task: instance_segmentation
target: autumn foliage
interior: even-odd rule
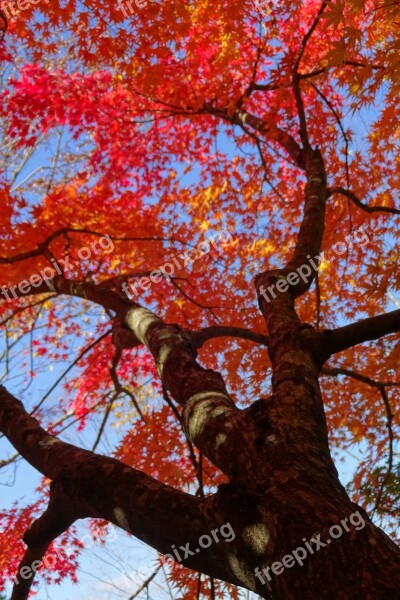
[[[321,249],[325,257],[310,288],[296,298],[295,305],[300,322],[317,331],[330,330],[400,308],[399,242],[400,4],[378,0],[180,1],[144,2],[126,17],[117,2],[94,0],[32,3],[11,18],[0,48],[1,69],[1,286],[8,290],[69,256],[70,267],[45,289],[42,285],[1,297],[3,383],[52,435],[72,431],[79,447],[89,424],[96,426],[91,448],[104,455],[103,432],[118,434],[112,456],[161,482],[200,498],[216,492],[230,477],[183,435],[181,404],[161,378],[156,359],[118,317],[118,301],[129,301],[121,285],[138,283],[133,300],[195,339],[200,366],[221,372],[227,391],[240,409],[270,395],[273,372],[267,348],[270,333],[257,300],[256,275],[285,266],[293,254],[303,216],[307,158],[304,148],[319,148],[327,177],[325,226]],[[393,539],[398,539],[399,497],[399,326],[332,355],[322,368],[319,378],[333,458],[338,461],[357,456],[348,492]],[[21,537],[48,504],[49,478],[44,478],[41,488],[27,501],[0,509],[0,593],[15,574],[26,549]],[[198,573],[178,565],[169,572],[179,598],[239,597],[235,587],[209,578],[200,590]],[[77,576],[80,548],[72,527],[53,544],[74,543],[75,554],[37,576],[51,582]],[[171,277],[163,273],[155,284],[149,277],[174,258],[181,261]],[[103,235],[113,242],[106,251],[81,253]],[[368,243],[342,244],[361,227]],[[9,455],[0,460],[0,478],[18,460]],[[209,251],[194,261],[196,246],[209,241]],[[229,232],[229,242],[218,242],[220,231]]]

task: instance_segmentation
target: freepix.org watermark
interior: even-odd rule
[[[49,0],[14,0],[10,1],[1,3],[0,7],[6,17],[8,21],[12,18],[16,16],[21,11],[26,10],[38,4],[43,2],[48,4]]]
[[[218,543],[223,540],[228,543],[233,541],[236,537],[233,529],[230,523],[228,522],[213,530],[209,534],[205,534],[199,537],[198,542],[198,547],[192,550],[189,542],[182,546],[179,546],[179,551],[173,543],[170,548],[174,554],[166,554],[159,557],[162,564],[176,561],[181,562],[190,556],[200,553],[202,549],[207,549],[214,543]],[[60,560],[71,557],[75,552],[73,547],[70,545],[63,548],[55,548],[45,554],[42,560],[35,560],[31,564],[21,567],[13,581],[17,586],[21,580],[27,580],[32,579],[41,568],[50,569],[54,568]],[[81,547],[86,549],[91,547],[98,541],[104,540],[104,531],[102,527],[95,527],[92,534],[88,534],[80,538]],[[107,542],[117,541],[117,527],[111,527],[111,531],[107,535]],[[143,580],[153,572],[153,570],[146,569],[139,577]]]
[[[305,547],[301,546],[298,547],[290,553],[283,556],[280,562],[275,562],[261,570],[257,567],[254,572],[256,576],[262,584],[266,583],[263,574],[270,582],[273,575],[278,576],[283,573],[285,568],[289,569],[298,564],[302,567],[308,554],[313,555],[321,549],[331,544],[333,540],[340,538],[344,532],[349,532],[350,528],[348,522],[358,531],[364,528],[366,523],[359,511],[358,511],[341,520],[340,524],[332,525],[329,529],[329,537],[325,542],[321,541],[321,534],[314,535],[309,541],[305,538],[302,539]]]
[[[321,265],[328,264],[333,260],[328,260],[325,256],[325,251],[313,257],[307,255],[308,262],[302,265],[295,270],[291,272],[285,277],[279,278],[276,284],[266,287],[262,284],[257,292],[269,303],[273,299],[277,297],[276,292],[283,293],[289,289],[289,285],[297,285],[301,278],[305,284],[307,283],[313,271],[318,271],[318,261],[320,261]],[[346,252],[348,248],[352,248],[354,244],[363,246],[369,242],[369,237],[361,226],[350,235],[346,236],[344,241],[337,242],[332,249],[336,256],[340,256]],[[267,296],[269,292],[271,297]]]
[[[235,241],[229,231],[225,230],[220,230],[214,237],[200,241],[192,251],[186,251],[176,256],[172,256],[169,261],[158,269],[151,272],[149,277],[142,277],[135,283],[128,285],[126,282],[122,284],[121,288],[130,300],[141,291],[149,290],[152,283],[156,284],[165,279],[171,279],[176,271],[194,263],[196,261],[210,252],[212,245],[215,249],[220,245],[224,247],[228,246]],[[137,286],[141,289],[138,293]]]
[[[159,0],[126,0],[126,2],[119,0],[118,4],[118,8],[122,11],[125,17],[127,17],[133,14],[135,9],[134,10],[133,5],[140,9],[145,8],[148,4],[148,2],[153,3],[159,2]]]
[[[15,585],[19,584],[21,579],[26,580],[32,579],[41,568],[50,569],[55,568],[58,563],[73,556],[76,551],[72,545],[68,545],[64,548],[54,548],[50,551],[46,553],[42,560],[35,560],[29,565],[21,567],[13,581]],[[97,542],[101,543],[104,538],[104,528],[96,526],[91,534],[87,534],[79,539],[82,548],[89,548]],[[115,541],[117,538],[117,527],[112,526],[110,531],[107,535],[107,542]]]
[[[33,288],[40,286],[44,280],[51,291],[53,289],[51,283],[52,279],[57,275],[61,275],[75,266],[71,263],[75,263],[79,262],[68,255],[61,259],[49,259],[53,267],[48,266],[44,268],[37,273],[31,275],[29,279],[25,279],[10,287],[2,286],[0,292],[8,302],[18,298],[22,294],[29,294]],[[89,260],[93,254],[108,254],[114,250],[114,244],[109,235],[105,235],[90,243],[90,247],[85,246],[79,249],[77,253],[80,260]]]
[[[169,560],[181,562],[190,557],[201,552],[201,549],[207,549],[214,543],[220,543],[219,533],[225,542],[232,542],[235,538],[235,533],[230,523],[228,522],[210,532],[210,535],[206,534],[199,537],[198,542],[199,547],[190,550],[190,541],[183,546],[179,546],[179,551],[174,544],[170,546],[174,555],[170,554],[164,554],[161,558],[162,564]]]

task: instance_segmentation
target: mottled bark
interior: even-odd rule
[[[332,332],[316,332],[300,323],[294,308],[294,299],[308,289],[315,273],[308,280],[266,300],[263,290],[303,264],[311,257],[319,254],[324,230],[324,214],[327,195],[325,169],[319,150],[305,153],[307,184],[305,190],[304,216],[293,256],[282,269],[261,273],[256,279],[260,307],[268,325],[269,339],[268,349],[273,369],[271,397],[250,408],[259,424],[259,444],[265,447],[265,459],[269,465],[269,476],[263,473],[270,486],[265,498],[265,508],[277,515],[276,527],[272,540],[274,557],[277,562],[310,539],[310,532],[321,534],[321,540],[327,540],[329,527],[358,510],[364,515],[366,526],[360,531],[350,531],[323,547],[317,554],[307,557],[307,565],[287,568],[280,574],[264,580],[271,597],[283,600],[333,598],[353,599],[360,598],[380,599],[398,597],[397,583],[400,579],[400,551],[384,533],[374,526],[359,507],[352,504],[340,482],[330,455],[324,411],[318,380],[321,366],[331,353],[373,337],[379,327],[382,335],[399,329],[398,315],[379,317],[364,324],[357,324]],[[369,337],[365,334],[369,324],[373,324]],[[264,560],[264,569],[272,564]],[[345,346],[345,334],[350,335]],[[326,353],[320,359],[323,347]],[[331,340],[327,350],[327,338]]]
[[[35,522],[25,536],[28,549],[21,566],[31,565],[33,560],[44,555],[49,544],[75,520],[88,517],[105,519],[132,534],[162,553],[172,553],[171,545],[178,547],[189,542],[195,543],[201,535],[206,534],[228,522],[229,518],[224,502],[219,495],[204,499],[200,499],[171,488],[144,474],[123,464],[119,461],[84,450],[63,442],[43,430],[34,418],[29,415],[18,400],[0,386],[0,430],[30,464],[53,481],[49,508],[42,518]],[[231,545],[219,543],[208,550],[189,557],[184,564],[214,577],[221,577],[236,584],[241,584],[227,557],[234,552],[235,544]],[[26,597],[31,582],[20,578],[12,600],[20,600]]]
[[[110,285],[72,281],[60,275],[47,286],[44,282],[34,293],[52,292],[85,298],[114,312],[116,323],[113,341],[123,347],[144,344],[154,357],[163,385],[182,408],[185,432],[192,443],[228,476],[230,482],[209,498],[200,499],[173,489],[115,460],[77,448],[47,434],[12,395],[0,387],[0,429],[26,460],[54,482],[48,511],[31,528],[25,537],[28,548],[23,564],[43,555],[51,541],[78,518],[91,517],[103,518],[128,531],[162,553],[170,553],[172,545],[196,544],[198,537],[230,522],[236,536],[232,542],[217,544],[182,561],[185,565],[214,577],[257,591],[262,597],[283,600],[344,599],[388,600],[399,597],[400,552],[384,533],[370,522],[366,514],[351,501],[340,483],[329,451],[327,430],[319,383],[322,364],[331,355],[355,344],[400,330],[399,311],[331,331],[316,331],[300,322],[294,307],[295,299],[307,291],[313,280],[301,281],[267,300],[262,289],[274,284],[320,252],[324,229],[325,202],[328,197],[323,159],[318,149],[303,151],[296,144],[297,157],[306,173],[304,216],[293,256],[283,268],[260,273],[256,280],[259,304],[268,329],[268,337],[234,328],[210,329],[192,334],[177,325],[166,323]],[[204,368],[197,362],[196,348],[215,335],[237,335],[267,345],[273,371],[271,397],[260,399],[244,411],[236,407],[219,373]],[[306,556],[303,567],[296,563],[271,576],[271,566],[318,536],[326,545]],[[330,526],[341,523],[358,510],[366,526],[358,530],[353,526],[328,544]],[[13,600],[25,599],[31,582],[15,586]],[[258,126],[246,115],[246,123]],[[2,262],[16,262],[18,258],[13,257]],[[18,260],[30,258],[27,252]]]

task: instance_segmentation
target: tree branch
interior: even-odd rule
[[[400,385],[400,383],[394,382],[382,382],[374,380],[369,377],[345,368],[322,368],[321,372],[323,375],[334,376],[343,375],[357,380],[378,390],[382,398],[386,414],[386,425],[388,432],[388,466],[384,477],[381,482],[371,517],[373,517],[374,513],[379,509],[383,496],[385,487],[391,475],[393,467],[394,448],[393,417],[393,413],[391,409],[389,398],[385,388]]]
[[[328,197],[334,194],[340,194],[346,197],[352,201],[356,206],[367,213],[383,212],[400,215],[400,209],[390,207],[382,206],[369,206],[365,204],[350,190],[340,187],[336,187],[328,190]]]
[[[177,325],[167,325],[151,311],[140,307],[132,307],[126,314],[125,323],[139,340],[149,349],[156,362],[159,375],[165,388],[169,390],[172,396],[183,408],[183,418],[184,430],[189,440],[229,477],[233,477],[241,460],[249,460],[248,456],[238,456],[236,449],[238,443],[243,443],[243,434],[251,436],[253,432],[245,412],[238,410],[228,393],[221,375],[217,372],[201,367],[196,360],[197,354],[196,347],[190,335]],[[249,452],[254,452],[253,446],[249,443]]]
[[[216,325],[218,326],[210,326],[197,331],[188,331],[193,343],[196,348],[199,348],[203,346],[206,341],[220,337],[235,337],[252,341],[261,345],[268,346],[269,341],[268,336],[240,327],[222,326]]]
[[[362,343],[376,339],[400,331],[400,309],[376,316],[368,318],[334,330],[328,330],[321,332],[316,332],[316,341],[318,345],[319,353],[323,358],[323,363],[332,355]]]
[[[116,322],[131,332],[129,343],[131,347],[143,344],[150,350],[156,362],[160,378],[173,397],[184,409],[183,418],[187,437],[215,464],[228,476],[232,476],[232,468],[236,469],[236,461],[245,457],[238,457],[234,449],[238,441],[237,434],[249,429],[249,424],[244,425],[243,421],[247,418],[243,411],[239,411],[228,394],[220,374],[201,367],[196,361],[197,353],[189,335],[177,325],[168,325],[151,312],[130,299],[120,290],[111,290],[92,283],[73,280],[58,276],[47,284],[43,282],[36,288],[34,294],[42,293],[50,287],[51,291],[88,299],[116,313]],[[226,436],[224,444],[217,444],[217,437],[222,433]],[[228,417],[234,418],[228,423]]]
[[[35,414],[39,409],[54,390],[64,378],[80,361],[85,355],[89,352],[100,342],[104,339],[111,333],[111,329],[108,329],[105,333],[84,348],[68,367],[62,373],[57,379],[51,387],[45,394],[34,408],[31,414]]]
[[[378,510],[380,505],[383,498],[384,490],[386,485],[389,480],[392,473],[393,466],[394,448],[394,436],[392,424],[393,420],[393,414],[391,408],[389,399],[385,388],[382,385],[379,389],[385,407],[386,415],[386,424],[388,431],[389,448],[388,455],[388,464],[387,468],[386,473],[381,483],[372,514],[372,517],[377,510]]]
[[[47,509],[40,518],[35,521],[26,532],[23,539],[27,545],[27,549],[19,566],[18,573],[14,581],[14,585],[11,600],[27,600],[37,571],[47,550],[53,541],[73,524],[80,516],[76,509],[69,499],[64,493],[60,485],[52,483],[51,487],[49,504]]]
[[[238,109],[233,115],[228,113],[226,109],[217,108],[209,104],[206,104],[201,112],[218,116],[227,121],[233,124],[240,125],[245,124],[262,134],[266,135],[273,141],[279,144],[287,153],[296,165],[298,167],[303,170],[304,166],[301,148],[294,138],[288,133],[275,125],[268,123],[264,120],[250,113],[242,108]]]
[[[335,377],[341,375],[355,379],[372,387],[380,388],[385,387],[400,386],[400,382],[381,381],[377,381],[367,376],[352,370],[342,367],[323,367],[321,370],[321,374],[326,376]]]
[[[322,15],[327,6],[326,2],[323,2],[311,26],[301,41],[300,48],[292,69],[292,86],[298,112],[300,128],[299,129],[303,149],[309,151],[311,147],[309,140],[307,129],[307,123],[304,105],[301,94],[300,79],[298,75],[298,70],[308,42],[318,25]]]
[[[0,264],[11,264],[36,257],[40,256],[44,256],[52,241],[61,236],[66,236],[71,233],[92,235],[99,237],[104,237],[103,233],[94,230],[83,228],[82,229],[65,227],[54,232],[50,235],[34,249],[29,251],[8,257],[0,257]],[[173,237],[151,236],[126,236],[128,237],[113,236],[109,235],[108,237],[113,241],[129,242],[133,241],[144,242],[173,242],[188,246],[195,247],[195,246],[172,236]]]
[[[221,501],[217,495],[203,499],[195,497],[170,487],[114,459],[99,455],[64,442],[46,432],[33,417],[26,412],[21,402],[0,385],[0,429],[19,452],[33,467],[55,482],[57,493],[50,508],[31,528],[26,535],[26,541],[31,549],[25,554],[24,565],[32,559],[41,560],[49,544],[58,535],[76,518],[97,518],[104,519],[127,531],[163,554],[170,553],[172,544],[182,545],[227,522],[227,516],[222,509]],[[186,566],[213,576],[222,578],[236,585],[242,584],[234,571],[220,555],[225,552],[223,545],[216,544],[206,552],[197,553],[182,561]],[[21,600],[27,596],[20,595],[15,597]]]
[[[129,600],[133,600],[138,597],[140,593],[146,589],[161,569],[163,565],[159,565],[143,583],[128,599]]]
[[[310,271],[308,278],[297,277],[298,281],[295,285],[287,286],[285,293],[279,293],[271,302],[271,306],[280,306],[280,317],[287,321],[300,323],[293,307],[293,300],[307,291],[316,275],[316,270],[309,267],[309,263],[313,258],[317,259],[320,252],[325,226],[325,213],[327,193],[326,188],[326,176],[323,158],[318,148],[305,152],[304,156],[307,181],[305,191],[305,199],[303,213],[303,217],[299,231],[294,253],[286,265],[280,269],[266,271],[257,275],[255,281],[260,306],[268,325],[269,330],[272,336],[272,325],[268,320],[268,314],[270,310],[269,302],[266,297],[266,291],[270,286],[274,288],[278,281],[285,278],[290,274],[304,266],[308,267]]]

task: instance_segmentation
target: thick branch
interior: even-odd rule
[[[9,393],[4,387],[0,385],[0,430],[8,439],[14,447],[31,465],[48,478],[54,480],[58,477],[63,468],[76,458],[78,449],[72,445],[62,442],[42,429],[38,422],[26,412],[21,402]]]
[[[287,440],[295,434],[297,442],[296,460],[306,447],[309,457],[313,452],[325,466],[334,469],[330,458],[326,423],[321,395],[318,383],[318,364],[312,347],[305,344],[304,326],[300,321],[294,306],[294,299],[308,290],[317,272],[313,258],[318,262],[324,231],[326,196],[326,177],[323,158],[318,148],[304,152],[307,181],[305,189],[305,197],[303,217],[293,255],[284,268],[266,271],[257,275],[255,282],[258,295],[259,305],[268,327],[269,337],[268,350],[273,369],[272,384],[274,402],[265,403],[264,412],[268,414],[268,419],[271,424],[275,420],[279,427],[278,438]]]
[[[156,567],[156,568],[153,572],[143,583],[128,599],[129,600],[133,600],[138,597],[140,593],[146,589],[161,569],[163,565],[160,565]]]
[[[201,367],[196,360],[197,352],[191,337],[177,325],[168,325],[147,309],[133,307],[126,314],[125,323],[139,340],[150,350],[156,362],[159,375],[165,387],[170,391],[172,396],[183,408],[183,419],[184,429],[188,439],[229,477],[233,477],[241,460],[248,460],[249,456],[238,456],[236,450],[237,444],[243,442],[243,431],[249,432],[249,423],[245,426],[246,414],[238,410],[228,393],[221,375],[217,372]],[[251,443],[248,451],[253,451]]]
[[[293,161],[299,168],[304,169],[305,165],[303,160],[302,149],[293,137],[288,133],[275,125],[268,124],[266,121],[240,108],[234,115],[232,122],[239,125],[244,124],[248,126],[262,134],[266,135],[273,141],[279,144],[287,153]]]
[[[323,159],[320,152],[317,148],[308,155],[306,162],[306,168],[307,182],[305,192],[305,198],[303,218],[300,228],[294,254],[285,268],[292,271],[301,265],[308,264],[308,257],[313,257],[320,253],[325,224],[326,186],[326,176]],[[308,289],[315,275],[315,272],[309,279],[307,283],[300,286],[298,293],[304,293],[304,288]]]
[[[324,362],[332,355],[362,343],[376,339],[400,331],[400,310],[396,310],[377,316],[368,318],[346,326],[333,330],[328,330],[320,333],[316,333],[316,340],[320,354]]]
[[[196,349],[189,336],[178,325],[168,325],[151,312],[132,301],[121,291],[111,290],[92,283],[76,281],[59,276],[48,283],[43,282],[36,288],[35,293],[43,293],[50,289],[55,292],[84,298],[92,301],[117,314],[117,320],[132,332],[129,342],[130,346],[145,344],[156,360],[158,371],[163,383],[177,402],[185,408],[183,416],[187,436],[208,458],[230,477],[234,460],[237,454],[234,450],[237,432],[243,430],[244,413],[238,410],[228,394],[220,374],[201,367],[196,361]],[[217,444],[217,437],[229,428],[224,444]],[[238,423],[228,422],[232,416]]]
[[[57,276],[48,281],[44,280],[27,294],[22,292],[16,287],[15,292],[16,297],[23,298],[32,295],[45,294],[51,292],[84,298],[102,306],[109,311],[113,311],[118,314],[123,314],[133,305],[137,304],[129,300],[127,296],[121,291],[110,290],[89,282],[70,279],[67,279],[62,276]]]
[[[271,325],[268,321],[268,313],[270,313],[270,306],[280,306],[280,318],[292,322],[297,320],[293,305],[293,300],[307,291],[316,275],[316,269],[310,266],[313,259],[317,260],[320,253],[325,224],[325,211],[327,194],[326,187],[326,175],[322,156],[318,148],[305,153],[305,160],[307,181],[305,191],[305,197],[303,217],[293,255],[284,268],[264,272],[256,276],[255,283],[261,309],[269,327],[269,331],[272,332]],[[288,283],[284,292],[279,292],[276,300],[276,287],[279,280],[285,279],[290,275],[296,278]],[[266,291],[272,287],[275,295],[271,301]],[[300,271],[307,273],[307,277],[299,276]]]
[[[31,554],[26,555],[25,562],[44,554],[49,543],[75,519],[88,517],[104,519],[129,532],[163,554],[171,553],[171,545],[186,544],[226,522],[226,515],[217,507],[217,496],[200,499],[172,488],[114,459],[102,456],[61,441],[41,428],[37,421],[27,413],[21,403],[4,388],[0,386],[0,429],[26,460],[43,474],[56,482],[57,489],[63,497],[61,505],[58,495],[57,510],[53,508],[33,525],[26,538],[27,543],[32,547]],[[228,562],[222,559],[221,554],[228,552],[226,547],[216,545],[205,552],[195,554],[183,561],[185,565],[212,576],[220,577],[237,585],[241,584]]]

